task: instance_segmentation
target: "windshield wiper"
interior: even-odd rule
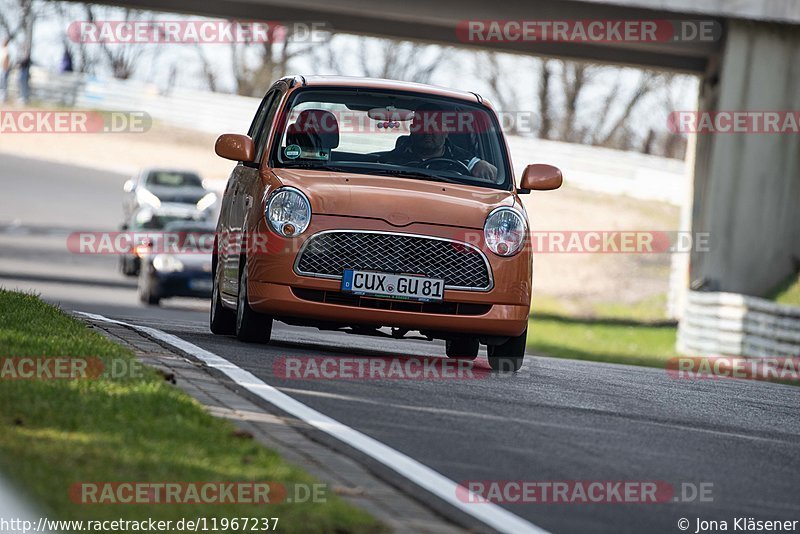
[[[415,178],[426,180],[456,184],[463,184],[463,182],[434,175],[418,171],[397,169],[370,169],[368,172],[372,174],[388,175],[393,176]]]
[[[323,170],[335,172],[353,172],[351,169],[344,167],[325,164],[314,163],[310,162],[298,162],[296,163],[289,163],[291,164],[284,163],[284,168],[299,168],[315,170]]]
[[[292,163],[284,163],[284,168],[299,168],[313,170],[322,170],[334,172],[341,172],[361,174],[371,174],[413,178],[418,179],[455,184],[464,184],[464,182],[413,170],[399,169],[376,168],[372,167],[339,166],[309,162],[294,162]]]

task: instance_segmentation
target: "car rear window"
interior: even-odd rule
[[[178,187],[202,187],[202,179],[196,174],[192,173],[169,171],[153,171],[148,174],[147,184],[153,186]]]

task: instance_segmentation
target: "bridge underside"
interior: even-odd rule
[[[355,0],[335,1],[227,0],[212,2],[198,2],[183,0],[106,0],[102,3],[153,10],[180,12],[215,17],[255,20],[298,21],[324,21],[336,31],[450,45],[475,46],[513,52],[600,62],[660,68],[697,73],[705,72],[710,57],[720,50],[720,42],[702,42],[682,43],[666,42],[633,44],[524,42],[467,43],[460,39],[456,29],[464,20],[596,20],[697,20],[699,15],[598,4],[593,2],[566,0],[557,1],[504,0],[501,7],[484,0],[460,0],[456,2],[432,2],[428,0],[373,0],[366,2]],[[721,17],[702,17],[722,25],[726,20]]]

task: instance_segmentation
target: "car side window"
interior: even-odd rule
[[[265,114],[264,119],[257,134],[257,138],[254,141],[256,149],[256,161],[260,163],[264,153],[274,119],[281,100],[282,92],[279,90],[274,90],[269,101],[265,107]]]
[[[266,95],[252,124],[248,133],[253,140],[256,150],[255,156],[255,161],[260,163],[270,131],[271,124],[275,114],[280,98],[281,92],[277,89],[273,89]]]
[[[274,91],[271,91],[262,99],[257,112],[248,131],[248,135],[255,140],[257,134],[260,130],[270,103],[274,95]]]
[[[263,99],[248,131],[248,135],[253,139],[257,151],[263,135],[265,119],[273,101],[274,101],[277,90],[271,90]],[[260,158],[256,158],[256,162],[260,162]]]

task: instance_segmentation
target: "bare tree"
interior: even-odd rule
[[[550,95],[552,73],[550,67],[550,60],[544,59],[540,60],[539,81],[537,95],[539,105],[540,123],[538,137],[545,139],[550,139],[552,134],[553,117],[552,102]]]
[[[291,62],[302,57],[310,54],[315,47],[325,47],[326,43],[311,43],[303,44],[292,42],[291,28],[287,28],[281,39],[269,39],[264,42],[258,42],[232,43],[230,47],[230,56],[235,82],[235,92],[240,95],[262,97],[273,81],[288,74]],[[255,55],[255,61],[251,60],[252,55]]]
[[[195,44],[195,49],[198,55],[201,67],[201,76],[210,91],[215,92],[219,92],[218,75],[216,70],[205,53],[203,45]]]
[[[22,48],[30,52],[32,50],[33,40],[33,28],[34,22],[37,16],[33,0],[3,0],[0,4],[0,27],[8,38],[14,40],[18,35],[22,34]]]
[[[106,60],[114,78],[127,80],[132,77],[135,69],[141,58],[146,52],[146,44],[136,43],[117,44],[100,40],[96,43],[99,48],[101,55]],[[143,21],[146,12],[125,8],[121,10],[121,20],[125,22]],[[97,19],[97,7],[88,4],[84,6],[87,23],[94,23]],[[154,54],[158,54],[160,47],[156,47]]]
[[[668,76],[651,71],[643,71],[640,75],[639,80],[631,94],[622,102],[618,101],[622,106],[622,112],[610,126],[606,127],[604,132],[599,128],[595,130],[590,142],[595,145],[616,147],[620,141],[624,138],[626,134],[623,127],[630,122],[633,113],[637,106],[645,96],[649,94],[660,84],[664,84],[672,79]],[[608,117],[609,112],[606,108],[603,122],[597,123],[602,125]]]
[[[561,61],[561,84],[565,97],[563,115],[560,121],[559,139],[568,142],[581,142],[586,130],[578,124],[578,105],[583,92],[592,84],[597,73],[599,67],[572,61]]]
[[[63,38],[63,46],[75,60],[73,68],[77,72],[94,74],[97,63],[97,59],[96,55],[90,52],[90,47],[85,43],[70,37],[65,30]],[[74,19],[74,14],[79,6],[65,2],[58,2],[53,4],[55,18],[59,20],[59,25],[63,28],[68,28],[70,24]]]
[[[475,63],[476,76],[483,79],[488,86],[492,99],[500,110],[507,112],[514,112],[519,111],[521,99],[516,85],[507,83],[504,77],[504,69],[502,65],[502,58],[495,52],[480,52]],[[515,135],[521,134],[517,121],[509,121],[507,133]]]
[[[682,157],[685,152],[685,138],[666,130],[662,115],[676,108],[673,93],[677,84],[686,80],[686,76],[645,70],[639,72],[637,80],[631,72],[624,72],[621,68],[562,60],[510,57],[494,52],[480,53],[476,75],[489,86],[490,96],[504,110],[524,109],[531,99],[538,108],[540,120],[537,134],[540,138],[610,147],[626,150],[638,150],[670,157]],[[504,82],[504,74],[517,71],[530,72],[535,80],[532,90],[527,92],[517,84],[512,87]],[[655,114],[644,103],[654,104],[659,108]],[[528,63],[532,61],[535,67],[529,70]],[[512,134],[522,133],[511,129]]]
[[[383,40],[377,41],[366,38],[360,38],[361,43],[358,49],[359,64],[362,75],[370,77],[411,81],[422,83],[429,83],[432,77],[439,67],[447,60],[451,50],[447,47],[414,43],[405,41]]]

